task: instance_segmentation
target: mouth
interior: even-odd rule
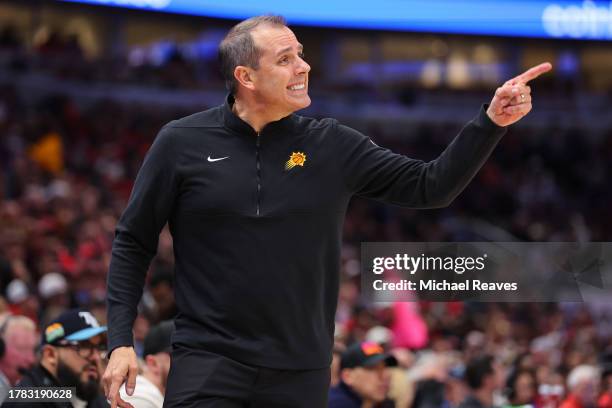
[[[306,84],[305,82],[301,82],[303,83],[294,84],[287,87],[288,90],[295,91],[300,91],[305,89],[306,88]]]
[[[97,378],[98,376],[98,372],[96,368],[90,366],[85,370],[87,374],[91,377],[93,377]]]

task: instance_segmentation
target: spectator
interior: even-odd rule
[[[421,354],[410,372],[412,378],[414,382],[414,397],[412,403],[412,407],[417,408],[430,408],[448,406],[446,399],[445,390],[448,377],[448,359],[439,353],[431,352],[425,352]]]
[[[173,281],[173,273],[169,268],[158,264],[154,269],[149,284],[149,290],[155,302],[156,308],[156,318],[155,322],[159,322],[165,320],[173,319],[177,312],[174,296]]]
[[[337,386],[340,382],[340,362],[342,354],[346,351],[346,346],[342,343],[335,341],[332,353],[331,373],[331,377],[330,386],[333,387]]]
[[[561,403],[560,408],[582,408],[595,407],[597,402],[600,373],[596,366],[589,365],[579,365],[570,372],[567,378],[567,385],[569,390],[569,394],[565,400]]]
[[[133,331],[134,335],[134,346],[136,351],[139,358],[144,358],[144,342],[145,338],[151,327],[150,318],[140,313],[136,318]]]
[[[38,364],[26,373],[15,388],[40,387],[75,387],[77,393],[72,398],[70,404],[59,405],[78,408],[107,407],[108,405],[100,389],[101,354],[107,345],[104,336],[107,327],[101,327],[91,313],[73,309],[65,312],[51,322],[45,329],[42,336],[41,355]],[[21,407],[21,403],[5,402],[4,407]],[[45,403],[46,407],[57,407],[57,403]]]
[[[414,399],[412,406],[415,408],[436,408],[449,406],[445,398],[445,383],[434,379],[426,379],[417,383]]]
[[[600,396],[598,400],[598,408],[612,408],[612,353],[607,352],[601,362],[602,372],[602,385],[601,387],[602,391]]]
[[[0,328],[0,403],[4,401],[10,388],[20,380],[23,372],[31,367],[35,362],[35,349],[37,340],[36,333],[36,325],[32,320],[24,316],[17,316],[9,315],[4,320]]]
[[[70,296],[68,284],[65,277],[61,274],[57,272],[52,272],[44,275],[39,282],[38,287],[38,291],[43,303],[43,311],[41,315],[40,322],[44,327],[54,317],[59,315],[70,307]]]
[[[503,373],[501,365],[490,355],[473,358],[468,364],[465,373],[465,379],[470,389],[468,396],[459,406],[459,408],[484,408],[493,406],[494,393],[502,388],[503,382]]]
[[[386,368],[398,365],[395,357],[384,353],[383,348],[376,343],[364,342],[354,344],[343,353],[341,359],[341,366],[340,383],[330,390],[328,408],[369,408],[387,406],[382,404],[386,399],[389,388],[389,377]]]
[[[507,390],[508,406],[513,407],[519,407],[534,406],[537,395],[537,384],[535,375],[532,370],[520,369],[513,372],[508,376],[507,385]]]
[[[120,389],[121,397],[124,401],[129,403],[138,408],[162,408],[170,366],[171,338],[174,329],[174,325],[173,321],[164,321],[150,329],[144,341],[144,361],[141,361],[141,372],[136,378],[136,386],[133,396],[128,396],[125,389],[125,385]]]
[[[32,319],[35,323],[38,318],[38,313],[40,305],[38,298],[35,294],[31,292],[26,283],[19,279],[13,279],[8,285],[6,289],[6,297],[12,314],[17,315],[23,315]]]

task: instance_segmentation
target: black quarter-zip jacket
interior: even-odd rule
[[[485,161],[505,132],[487,117],[484,106],[436,160],[425,162],[394,153],[373,143],[368,137],[331,119],[316,120],[294,114],[267,125],[259,134],[231,111],[231,95],[223,105],[171,122],[162,128],[151,147],[137,176],[129,202],[117,225],[108,278],[109,349],[133,344],[132,330],[149,263],[156,252],[159,233],[167,221],[173,237],[175,257],[175,290],[178,313],[173,341],[223,355],[247,364],[278,369],[314,369],[330,365],[339,281],[339,264],[342,226],[350,197],[357,195],[411,208],[433,208],[446,206],[462,191]],[[303,153],[305,161],[292,167],[287,165],[294,153]]]

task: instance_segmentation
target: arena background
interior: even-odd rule
[[[334,117],[370,136],[377,144],[425,161],[436,157],[460,129],[507,79],[540,62],[551,61],[555,69],[532,84],[534,111],[509,131],[479,174],[450,207],[438,210],[416,211],[354,199],[344,225],[340,297],[336,319],[338,342],[348,344],[365,338],[381,342],[398,353],[408,379],[395,406],[408,406],[422,383],[432,379],[461,390],[461,371],[467,358],[479,352],[493,352],[509,368],[523,364],[536,370],[540,394],[547,395],[546,385],[563,384],[569,371],[580,364],[593,364],[609,371],[612,349],[612,302],[609,297],[590,303],[427,303],[369,304],[359,297],[359,243],[367,241],[611,241],[612,231],[610,175],[612,160],[612,5],[604,2],[556,2],[581,9],[600,7],[602,26],[526,36],[520,33],[521,11],[528,1],[512,2],[517,30],[513,35],[476,34],[451,28],[418,26],[391,29],[351,27],[348,23],[310,21],[291,26],[305,47],[306,60],[311,64],[310,89],[313,105],[301,114]],[[137,171],[157,131],[168,121],[222,103],[225,92],[216,61],[217,44],[236,19],[54,1],[2,1],[0,13],[0,312],[28,315],[40,326],[64,309],[76,306],[90,309],[105,323],[105,282],[115,224],[125,206]],[[134,331],[138,352],[149,326],[175,313],[172,291],[173,257],[171,236],[164,229]],[[480,15],[474,24],[487,21],[488,15]],[[503,33],[505,22],[493,19]],[[99,1],[126,5],[130,1]]]

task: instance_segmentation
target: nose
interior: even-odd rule
[[[92,361],[96,363],[101,360],[101,353],[99,349],[95,348],[94,348],[91,354],[89,355],[88,360]]]
[[[304,74],[308,73],[311,69],[310,65],[303,59],[300,57],[298,57],[297,72],[298,76],[300,74]]]
[[[390,374],[386,367],[382,367],[376,371],[377,378],[381,381],[385,382],[386,381],[390,378]]]

